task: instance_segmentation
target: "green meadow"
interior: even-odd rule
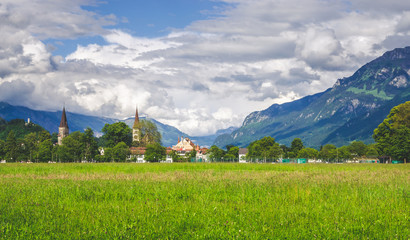
[[[15,164],[0,164],[0,239],[316,239],[410,239],[410,164],[361,164],[264,164],[204,163],[142,164],[120,163],[88,164]]]

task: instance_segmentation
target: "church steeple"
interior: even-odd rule
[[[139,117],[138,112],[138,108],[137,106],[136,111],[135,118],[133,126],[133,128],[135,128],[139,127]]]
[[[138,111],[138,107],[137,106],[136,111],[135,118],[132,130],[133,134],[132,133],[133,142],[139,142],[141,140],[140,137],[140,127]]]
[[[60,123],[60,126],[58,127],[64,127],[68,128],[67,117],[66,118],[65,105],[63,108],[62,115]]]
[[[69,129],[66,114],[65,107],[64,105],[62,115],[59,128],[58,137],[58,145],[62,145],[62,139],[69,135]]]

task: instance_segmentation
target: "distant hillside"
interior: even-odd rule
[[[27,123],[22,119],[14,119],[8,122],[2,118],[0,118],[0,139],[5,141],[10,131],[14,131],[15,137],[19,139],[24,138],[24,136],[30,133],[44,131],[45,129],[40,126],[36,124],[31,123]]]
[[[387,52],[382,56],[367,64],[362,67],[350,77],[339,79],[333,87],[323,92],[284,104],[275,104],[265,110],[254,112],[247,116],[241,127],[230,134],[221,135],[215,140],[215,144],[222,147],[228,144],[233,144],[245,147],[251,142],[266,136],[272,136],[280,143],[289,145],[294,138],[300,137],[307,146],[318,148],[322,145],[330,143],[340,146],[355,140],[360,140],[368,143],[373,142],[372,135],[373,131],[383,120],[388,114],[391,108],[406,101],[410,101],[410,47],[406,47]]]
[[[206,136],[202,136],[190,137],[191,140],[196,143],[202,143],[199,145],[203,146],[208,147],[208,148],[212,146],[216,138],[221,135],[225,134],[229,134],[233,132],[233,131],[237,129],[237,127],[230,127],[226,129],[221,129],[216,132],[215,134]],[[224,145],[223,147],[225,147]]]
[[[37,124],[43,127],[51,133],[58,132],[58,128],[60,123],[62,112],[58,111],[54,112],[33,110],[26,107],[18,106],[13,106],[9,104],[4,102],[0,102],[0,116],[8,121],[15,119],[25,119],[30,118],[32,122]],[[67,116],[70,132],[79,131],[83,131],[88,127],[92,128],[95,133],[101,132],[101,130],[106,123],[113,123],[119,120],[107,118],[91,116],[84,115],[72,113],[67,108]]]
[[[5,102],[0,102],[0,117],[8,121],[15,119],[25,119],[26,122],[29,117],[32,122],[41,126],[51,133],[58,132],[58,128],[60,123],[62,112],[58,111],[54,112],[33,110],[27,107],[15,106],[9,104]],[[111,124],[122,120],[85,115],[73,113],[68,109],[66,109],[68,123],[70,132],[79,131],[83,131],[88,127],[92,128],[96,135],[101,135],[101,131],[106,123]],[[155,123],[162,136],[162,145],[169,147],[176,144],[179,137],[184,136],[192,139],[201,146],[211,146],[215,139],[219,134],[231,130],[221,130],[216,134],[208,136],[196,137],[192,137],[187,134],[182,132],[176,128],[159,122],[154,119],[148,119]],[[131,127],[135,118],[127,118],[124,122]]]

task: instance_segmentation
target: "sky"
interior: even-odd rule
[[[215,0],[106,0],[0,0],[0,100],[15,105],[50,111],[61,110],[63,105],[71,112],[122,119],[133,115],[137,106],[141,114],[173,126],[192,136],[207,135],[231,126],[240,126],[248,113],[265,109],[273,104],[288,102],[323,91],[333,86],[337,79],[350,76],[361,66],[389,50],[410,45],[410,2],[399,0]]]

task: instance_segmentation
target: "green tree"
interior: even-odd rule
[[[155,124],[152,122],[148,120],[141,120],[139,124],[140,124],[140,133],[139,131],[141,141],[139,142],[133,142],[134,147],[135,146],[142,146],[144,147],[150,144],[157,143],[161,144],[161,141],[162,137]]]
[[[55,132],[51,134],[51,140],[53,144],[54,145],[58,143],[58,133]]]
[[[38,136],[35,132],[27,134],[24,138],[24,143],[26,147],[27,153],[30,160],[33,160],[34,156],[36,153],[38,149],[39,141]]]
[[[280,147],[282,149],[283,153],[283,157],[287,158],[291,158],[288,156],[289,151],[290,153],[290,148],[283,144],[281,144]]]
[[[303,149],[304,147],[302,140],[299,138],[295,138],[291,143],[290,151],[296,156],[298,155],[299,151]]]
[[[130,150],[128,146],[123,142],[119,142],[112,150],[112,157],[114,160],[115,161],[121,162],[125,162],[127,158],[130,154]]]
[[[6,141],[5,148],[4,148],[7,161],[13,162],[17,161],[19,148],[15,135],[13,130],[11,130],[8,135]]]
[[[82,142],[84,151],[83,154],[86,160],[90,160],[94,158],[98,153],[98,146],[94,136],[93,130],[92,129],[88,127],[84,132],[84,133],[82,136]]]
[[[304,148],[300,150],[297,157],[300,158],[313,159],[317,159],[317,158],[319,155],[319,151],[315,150],[317,149],[309,148]]]
[[[192,150],[192,151],[186,153],[186,157],[188,161],[192,159],[196,159],[197,150],[196,152],[196,150]]]
[[[65,163],[66,161],[71,162],[81,161],[83,158],[83,154],[82,156],[83,151],[83,147],[81,139],[82,137],[82,133],[77,131],[72,133],[63,139],[62,143],[63,145],[58,149],[60,149],[59,153]]]
[[[0,139],[0,160],[2,160],[5,156],[5,148],[6,142]],[[0,119],[1,121],[1,117]]]
[[[144,159],[147,161],[152,162],[158,162],[165,159],[166,155],[166,148],[160,145],[159,143],[155,142],[156,143],[149,144],[147,145]]]
[[[235,146],[231,145],[233,146],[228,146],[230,147],[226,149],[228,149],[227,152],[224,157],[226,159],[235,160],[235,161],[239,159],[239,147]]]
[[[368,146],[367,151],[365,155],[367,156],[365,157],[371,158],[375,158],[379,156],[377,149],[377,148],[376,144],[372,144]]]
[[[366,155],[367,149],[368,148],[366,144],[361,141],[353,141],[349,146],[349,151],[354,155],[358,157],[362,157]]]
[[[41,131],[37,133],[38,137],[38,141],[41,142],[46,141],[44,140],[48,140],[50,139],[51,141],[51,136],[49,132],[45,130]]]
[[[173,162],[181,162],[183,160],[181,156],[176,152],[178,151],[172,150],[170,154],[171,158],[172,158]]]
[[[332,161],[336,159],[337,157],[336,146],[332,144],[326,144],[326,145],[322,147],[319,153],[319,158],[323,160],[330,161]]]
[[[102,130],[103,134],[104,133],[103,137],[105,141],[106,146],[109,147],[113,147],[117,145],[118,143],[122,142],[126,143],[126,145],[130,146],[132,141],[132,130],[123,122],[116,122],[118,123],[109,124],[105,124],[105,125]]]
[[[352,154],[350,150],[350,147],[348,146],[343,146],[339,148],[338,147],[336,154],[336,159],[339,160],[347,160],[352,159]]]
[[[269,136],[270,137],[265,137],[259,140],[257,140],[251,143],[248,147],[248,153],[247,157],[251,159],[255,159],[267,161],[268,160],[270,161],[275,160],[280,157],[283,153],[283,151],[279,144],[275,142],[275,139]]]
[[[212,145],[210,149],[208,150],[209,158],[212,161],[221,161],[225,154],[224,150],[222,149],[221,149],[215,145]]]
[[[231,144],[227,145],[224,147],[228,150],[226,151],[229,152],[231,148],[235,147],[235,145]]]
[[[62,146],[57,145],[54,149],[54,150],[56,157],[56,162],[73,162],[75,161],[74,154],[71,153],[69,148],[65,145],[60,145]],[[63,143],[65,139],[69,137],[68,135],[67,137],[63,139]],[[71,141],[73,140],[68,140]]]
[[[113,148],[112,148],[106,147],[108,148],[104,148],[104,156],[102,158],[104,162],[114,162],[115,160],[114,152]]]
[[[374,131],[373,137],[377,144],[377,149],[379,154],[389,156],[394,159],[401,160],[408,160],[410,153],[410,100],[404,103],[397,106],[392,109],[387,117]]]
[[[46,139],[39,144],[37,152],[37,156],[39,161],[42,162],[47,162],[52,160],[52,152],[53,146],[51,140],[52,139]]]

